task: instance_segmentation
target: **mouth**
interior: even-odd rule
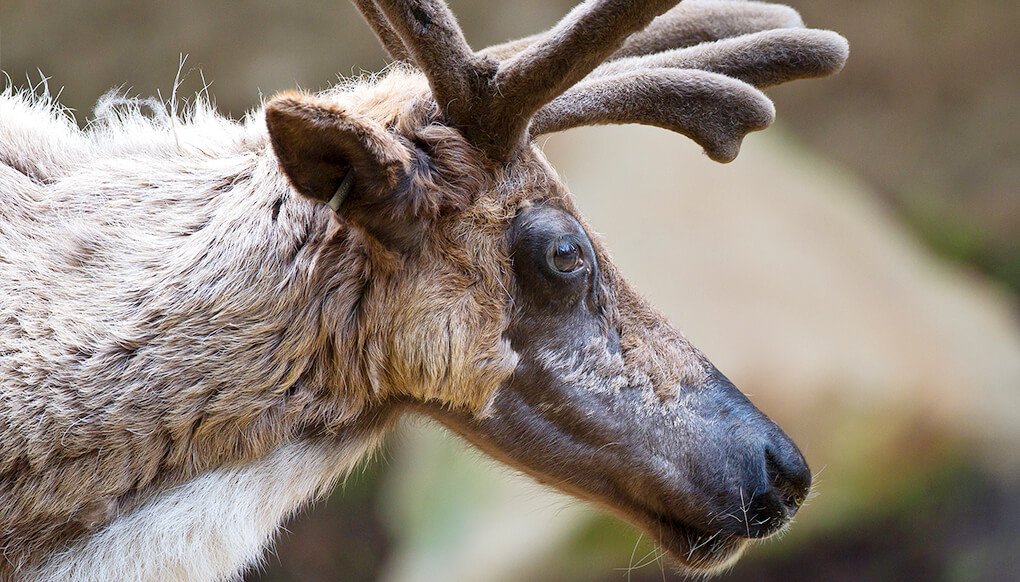
[[[578,390],[550,381],[553,387],[542,393],[520,387],[502,392],[494,402],[492,414],[481,419],[440,408],[426,408],[426,412],[498,460],[504,461],[546,484],[605,509],[644,531],[685,573],[700,576],[718,573],[734,565],[750,541],[767,538],[788,526],[810,485],[810,473],[796,445],[729,383],[719,383],[692,395],[695,401],[686,404],[695,419],[717,419],[711,403],[718,399],[727,404],[725,418],[737,420],[681,423],[675,409],[665,408],[640,425],[621,420],[628,410],[639,410],[644,405],[637,391],[627,390],[611,393]],[[525,388],[535,383],[525,376],[515,376]]]
[[[642,529],[652,535],[657,544],[674,559],[685,573],[703,575],[717,573],[730,567],[737,561],[748,544],[750,538],[719,530],[710,532],[673,518],[659,514],[651,514],[643,520]]]

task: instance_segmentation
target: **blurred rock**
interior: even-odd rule
[[[545,557],[548,552],[577,534],[592,518],[592,511],[538,485],[528,478],[514,473],[476,451],[437,426],[411,423],[391,441],[391,467],[379,510],[399,543],[378,579],[393,582],[446,582],[451,581],[494,582],[518,580],[525,566]]]

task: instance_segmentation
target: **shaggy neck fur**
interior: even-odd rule
[[[296,195],[281,175],[258,114],[236,124],[199,106],[188,121],[147,119],[130,103],[84,133],[46,102],[7,91],[0,100],[0,200],[0,406],[0,580],[35,571],[42,580],[77,572],[73,579],[177,579],[185,555],[190,568],[207,553],[210,566],[195,569],[197,579],[217,579],[248,562],[289,512],[331,484],[375,442],[384,424],[382,404],[389,387],[369,378],[375,366],[361,357],[367,343],[358,308],[372,278],[371,245],[336,220],[332,210]],[[115,560],[97,571],[103,557],[93,546],[153,561],[146,575]],[[155,524],[166,511],[191,517],[172,527]],[[32,560],[68,547],[42,567]],[[160,561],[152,557],[158,547],[171,548]],[[198,508],[212,496],[220,509]],[[132,554],[140,543],[151,552]]]

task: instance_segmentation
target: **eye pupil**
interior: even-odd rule
[[[552,266],[558,271],[566,273],[575,271],[583,264],[583,260],[580,249],[576,243],[568,240],[561,240],[556,244],[552,254]]]

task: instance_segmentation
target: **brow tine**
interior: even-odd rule
[[[613,76],[631,70],[657,68],[698,69],[723,74],[740,79],[762,89],[793,80],[828,76],[841,70],[848,56],[849,47],[846,39],[834,32],[814,29],[787,29],[766,31],[656,54],[621,59],[607,63],[594,70],[590,77]]]
[[[351,0],[370,26],[390,57],[395,60],[410,61],[410,56],[401,40],[377,5],[371,0]]]
[[[585,125],[636,123],[661,127],[683,134],[702,146],[711,159],[722,162],[732,161],[738,154],[743,137],[748,133],[766,128],[774,120],[775,112],[773,104],[761,91],[742,81],[715,73],[697,70],[643,69],[583,81],[540,109],[534,117],[530,129],[531,137]]]

